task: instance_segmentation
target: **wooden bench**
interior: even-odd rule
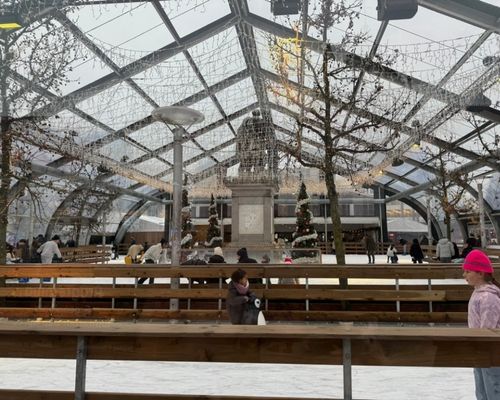
[[[224,302],[227,292],[226,285],[221,278],[229,276],[236,266],[226,265],[215,265],[204,267],[133,266],[117,265],[55,264],[43,266],[39,264],[27,265],[19,264],[0,267],[0,276],[6,278],[31,277],[36,279],[46,277],[59,278],[50,283],[11,284],[0,289],[0,297],[6,298],[7,306],[0,308],[0,317],[15,318],[165,319],[178,319],[211,321],[227,319]],[[339,321],[428,322],[465,323],[467,305],[472,289],[465,285],[433,284],[428,279],[463,279],[460,267],[447,264],[397,267],[388,265],[368,266],[351,265],[343,267],[322,265],[294,266],[273,265],[267,266],[253,265],[243,265],[250,277],[266,278],[266,285],[251,285],[256,294],[264,300],[265,315],[269,321]],[[171,289],[169,283],[150,285],[137,285],[137,279],[141,277],[170,278],[184,278],[184,284],[178,289]],[[269,284],[269,279],[276,281],[280,277],[294,277],[303,279],[302,285],[287,285]],[[314,279],[344,278],[350,278],[349,289],[341,288],[337,284],[321,282],[314,284]],[[219,284],[203,285],[187,284],[189,278],[219,278]],[[391,283],[371,285],[352,283],[354,279],[368,279],[389,279]],[[170,298],[181,299],[181,311],[168,310]],[[87,283],[60,283],[60,278],[87,278]],[[405,285],[400,284],[403,279],[422,280],[429,283]],[[350,301],[351,310],[341,310],[342,301]],[[110,278],[108,283],[93,283],[93,278]],[[128,282],[118,282],[123,278],[129,278]]]
[[[7,358],[37,358],[76,359],[75,392],[53,392],[13,390],[0,390],[0,397],[12,400],[58,399],[121,400],[192,398],[244,400],[259,399],[271,399],[243,396],[206,396],[201,393],[197,396],[152,395],[116,393],[86,393],[85,373],[87,360],[160,361],[305,364],[328,365],[343,365],[344,399],[352,399],[352,365],[380,366],[471,367],[485,367],[500,366],[500,352],[491,350],[500,346],[500,330],[456,328],[423,328],[289,325],[257,326],[146,324],[130,324],[60,323],[44,324],[20,322],[0,322],[0,354]]]

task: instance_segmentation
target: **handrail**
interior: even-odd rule
[[[4,357],[74,359],[76,354],[76,372],[75,399],[85,399],[85,372],[87,360],[166,361],[225,362],[248,363],[278,363],[344,365],[344,399],[352,399],[352,365],[385,366],[473,367],[485,367],[500,366],[500,353],[491,350],[500,346],[500,329],[441,328],[363,327],[350,325],[332,326],[275,325],[271,326],[190,325],[116,323],[112,324],[77,323],[57,323],[51,324],[0,322],[0,353]]]
[[[254,264],[220,265],[170,267],[169,265],[138,265],[126,266],[122,264],[93,265],[78,263],[61,264],[20,264],[0,266],[0,277],[7,278],[13,278],[29,276],[34,278],[53,277],[115,277],[119,278],[136,277],[199,277],[206,278],[223,276],[228,277],[237,268],[244,268],[249,277],[274,278],[284,277],[333,278],[348,277],[346,278],[401,279],[461,279],[463,273],[459,265],[453,264],[424,264],[420,266],[393,266],[384,264],[366,265],[349,265],[343,266],[320,264],[313,264],[305,266],[295,265],[286,266],[279,264],[258,265]],[[500,269],[500,265],[496,264],[498,272]]]

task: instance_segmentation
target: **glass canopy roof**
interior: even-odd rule
[[[73,36],[77,54],[67,74],[68,81],[56,91],[37,93],[36,81],[28,85],[22,78],[31,79],[19,62],[11,65],[18,75],[11,78],[14,93],[28,86],[26,95],[16,99],[17,117],[38,113],[50,117],[57,115],[51,129],[75,132],[74,142],[96,157],[89,161],[105,167],[103,179],[116,187],[157,195],[158,191],[145,176],[169,183],[173,158],[171,132],[168,127],[149,118],[153,109],[164,105],[186,105],[204,113],[205,121],[189,128],[190,135],[184,142],[184,168],[193,184],[204,182],[205,178],[237,165],[235,135],[243,119],[256,109],[271,116],[279,147],[293,140],[299,108],[283,99],[284,82],[275,79],[276,69],[271,44],[280,32],[293,38],[301,23],[299,15],[274,17],[268,0],[108,1],[89,0],[79,7],[68,7],[81,1],[51,1],[52,8],[33,7],[33,19],[50,18],[57,22],[53,29],[65,30]],[[428,7],[424,1],[414,19],[384,22],[376,20],[376,1],[364,1],[356,31],[368,34],[368,40],[353,50],[358,56],[365,57],[374,49],[376,54],[397,54],[392,76],[384,76],[384,88],[393,95],[407,91],[408,101],[390,126],[368,134],[364,140],[377,137],[391,140],[396,130],[399,135],[394,152],[406,162],[393,168],[386,154],[377,152],[354,160],[369,167],[370,184],[383,185],[392,193],[419,198],[437,175],[436,160],[443,151],[453,155],[453,169],[467,165],[472,189],[478,174],[485,187],[485,198],[491,210],[499,210],[498,190],[500,118],[500,22],[492,27],[479,1],[473,0],[464,8],[462,0],[449,0],[449,6]],[[320,157],[325,153],[319,136],[311,131],[306,131],[302,151],[310,157]],[[491,100],[490,113],[473,114],[464,110],[470,98],[482,93]],[[61,168],[65,163],[55,155],[48,153],[35,159],[40,164]],[[329,31],[328,42],[336,44],[346,28],[341,25]],[[30,99],[42,93],[45,100],[34,110],[29,106]],[[376,115],[384,112],[384,101],[365,111]],[[421,147],[411,148],[416,123],[420,126],[418,138]],[[309,0],[310,17],[318,13],[318,0]],[[310,27],[307,40],[313,42],[322,36]],[[312,78],[305,73],[304,84],[307,90],[312,89]],[[315,51],[307,50],[314,61],[321,62]],[[370,86],[370,73],[365,73],[363,83]],[[289,80],[299,85],[297,75],[291,74]],[[452,5],[460,2],[463,15]],[[492,65],[485,62],[488,57],[493,59]],[[116,194],[130,197],[130,192]],[[490,7],[498,2],[489,0]]]

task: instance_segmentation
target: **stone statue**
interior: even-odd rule
[[[254,110],[251,117],[245,118],[237,131],[237,154],[240,164],[240,174],[253,172],[257,174],[263,174],[267,167],[269,172],[274,168],[273,159],[274,152],[273,149],[272,130],[265,120],[260,117],[260,111]]]

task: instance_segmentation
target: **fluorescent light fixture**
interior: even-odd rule
[[[14,14],[9,14],[5,15],[0,15],[0,30],[9,30],[18,29],[22,27],[23,26],[23,22],[19,16]]]

